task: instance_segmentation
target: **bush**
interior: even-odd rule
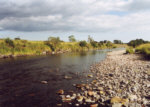
[[[126,51],[127,54],[133,54],[134,53],[134,49],[132,48],[127,48]]]
[[[11,38],[6,38],[5,41],[5,43],[14,48],[14,44],[13,40],[9,39]]]
[[[141,45],[136,48],[136,52],[143,54],[149,57],[150,57],[150,44],[145,44]]]
[[[142,39],[135,39],[137,40],[132,40],[127,44],[130,46],[134,47],[134,48],[142,44],[148,43],[150,41],[146,41]]]
[[[98,47],[98,43],[95,41],[91,41],[93,42],[90,42],[93,47],[96,48]]]
[[[85,41],[80,41],[79,44],[80,47],[86,47],[87,46],[87,42]]]

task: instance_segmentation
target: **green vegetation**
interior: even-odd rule
[[[141,53],[150,58],[150,43],[146,43],[148,44],[143,44],[137,47],[136,50],[137,53]]]
[[[70,42],[76,42],[76,40],[74,36],[75,35],[72,35],[68,37]]]
[[[51,49],[46,45],[44,45],[44,43],[40,41],[39,42],[37,41],[18,40],[12,40],[8,38],[7,38],[3,40],[0,40],[0,54],[3,55],[18,55],[16,56],[21,55],[32,55],[36,54],[38,55],[43,53],[41,52],[47,51],[51,51]]]
[[[79,44],[80,47],[86,47],[87,46],[87,42],[85,41],[80,41]]]
[[[130,47],[126,49],[126,53],[129,54],[133,54],[134,53],[134,49],[131,47]]]
[[[114,44],[122,44],[124,43],[120,40],[114,40]]]
[[[145,55],[145,56],[150,58],[150,42],[148,41],[142,40],[144,39],[135,39],[137,40],[132,40],[128,43],[129,44],[127,45],[131,47],[126,49],[126,53],[140,53]]]
[[[52,37],[54,36],[49,37],[47,41],[32,41],[22,40],[18,37],[13,40],[9,38],[3,39],[0,40],[0,55],[12,55],[16,56],[29,55],[39,55],[49,53],[55,52],[56,53],[69,52],[73,52],[84,51],[96,49],[103,49],[110,48],[123,47],[120,45],[121,46],[111,43],[113,42],[107,41],[108,40],[98,42],[93,40],[94,39],[90,37],[88,38],[89,42],[83,41],[77,41],[73,35],[72,35],[68,37],[70,42],[65,42],[59,39],[61,38],[57,37]]]
[[[142,44],[149,43],[149,41],[146,41],[142,39],[135,39],[137,40],[132,40],[127,44],[130,46],[134,47],[134,48]]]

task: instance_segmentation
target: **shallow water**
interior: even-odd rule
[[[37,56],[19,57],[12,59],[1,59],[0,62],[0,107],[50,107],[54,106],[58,103],[60,102],[58,95],[55,93],[60,89],[62,89],[66,91],[71,90],[76,91],[72,84],[81,83],[81,81],[86,81],[86,74],[88,74],[90,65],[95,64],[93,63],[99,62],[105,59],[106,55],[107,52],[112,50],[96,50],[98,51],[93,51],[74,53],[66,53],[57,55]],[[67,75],[72,77],[72,79],[65,79],[63,78]],[[45,84],[42,84],[41,81],[46,81],[49,83]]]

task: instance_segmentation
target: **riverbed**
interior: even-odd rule
[[[60,89],[62,89],[66,91],[70,90],[77,91],[73,85],[74,84],[83,82],[87,81],[86,75],[89,73],[89,69],[90,65],[92,65],[105,59],[106,57],[106,53],[113,50],[109,49],[105,49],[107,50],[100,50],[84,52],[72,53],[67,53],[54,55],[38,56],[34,56],[18,57],[14,58],[2,59],[0,61],[0,106],[3,107],[46,107],[56,105],[60,100],[57,94],[55,93]],[[117,49],[112,49],[115,50],[119,50]]]

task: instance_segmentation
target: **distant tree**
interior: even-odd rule
[[[20,37],[16,37],[16,38],[13,39],[15,40],[21,40]]]
[[[13,40],[9,39],[11,38],[6,38],[5,41],[6,44],[14,48],[14,44]]]
[[[104,39],[104,43],[107,43],[109,41],[105,40]]]
[[[53,44],[55,45],[60,44],[61,41],[59,37],[49,37],[48,40],[49,41]]]
[[[94,41],[92,37],[89,35],[88,37],[88,41],[90,44],[93,40]]]
[[[104,41],[102,41],[98,42],[102,45],[104,44]]]
[[[137,39],[135,40],[131,40],[128,44],[129,46],[136,47],[140,45],[145,43],[149,43],[149,41],[146,41],[142,39]]]
[[[86,47],[87,46],[87,42],[85,41],[80,41],[79,44],[81,47]]]
[[[68,37],[70,42],[75,42],[76,40],[74,36],[75,35],[72,35]]]
[[[95,48],[99,47],[98,46],[98,42],[94,41],[91,41],[90,44]]]
[[[52,37],[52,36],[47,39],[49,40],[44,43],[49,46],[50,46],[50,48],[54,51],[55,50],[57,46],[59,46],[62,41],[61,41],[59,37]]]
[[[114,40],[113,42],[116,44],[121,44],[124,43],[120,40]]]
[[[113,43],[111,41],[107,41],[106,46],[109,47],[113,46]]]

